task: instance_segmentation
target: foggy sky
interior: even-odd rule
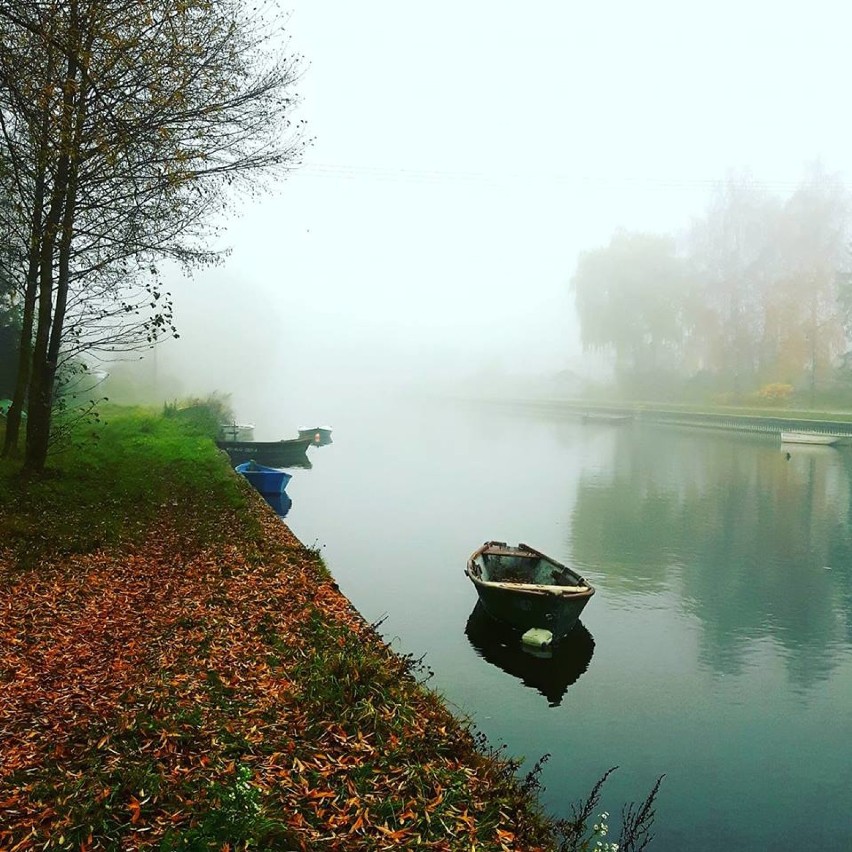
[[[462,376],[485,370],[531,372],[576,366],[579,350],[568,284],[580,251],[606,244],[615,228],[675,233],[704,211],[715,183],[741,169],[781,195],[794,189],[808,164],[819,158],[829,172],[852,173],[852,120],[848,116],[847,40],[852,14],[844,3],[713,2],[485,3],[338,2],[290,1],[290,48],[306,57],[299,112],[314,139],[301,168],[230,222],[224,242],[234,250],[224,267],[199,273],[191,282],[170,279],[181,338],[160,351],[161,370],[179,368],[194,392],[231,391],[242,419],[256,419],[257,387],[288,401],[288,419],[320,421],[334,416],[333,393],[421,376]]]

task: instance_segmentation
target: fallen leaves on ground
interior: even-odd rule
[[[412,676],[410,660],[393,653],[343,596],[320,563],[257,498],[250,505],[261,521],[262,537],[246,533],[238,512],[222,513],[222,546],[198,548],[164,515],[137,546],[68,556],[23,569],[10,550],[0,552],[0,849],[243,849],[384,849],[507,850],[540,848],[534,809],[517,791],[511,766],[481,752],[467,728]]]

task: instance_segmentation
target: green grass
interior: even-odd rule
[[[218,510],[245,506],[245,495],[226,458],[216,447],[206,431],[195,420],[165,417],[154,409],[106,407],[100,424],[81,427],[71,444],[49,457],[44,475],[37,477],[21,474],[21,459],[0,459],[0,541],[14,542],[23,563],[31,564],[49,553],[78,553],[137,539],[164,510],[180,520],[183,501],[211,501],[211,513],[196,513],[191,528],[187,526],[186,535],[202,544],[218,540],[216,517]],[[0,441],[4,428],[0,425]]]

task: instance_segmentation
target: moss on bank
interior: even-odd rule
[[[53,460],[44,479],[21,479],[14,461],[0,463],[0,756],[0,848],[113,849],[545,849],[554,846],[554,828],[542,817],[533,793],[515,778],[516,763],[498,757],[417,680],[412,661],[393,652],[342,596],[317,555],[302,545],[242,480],[204,434],[184,423],[139,410],[111,413],[98,439],[85,441]]]

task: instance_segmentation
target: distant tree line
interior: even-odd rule
[[[4,456],[17,454],[26,411],[24,466],[35,473],[43,469],[51,440],[54,411],[68,372],[86,368],[85,354],[119,352],[152,345],[175,332],[171,301],[160,277],[163,258],[188,268],[216,261],[221,254],[209,246],[237,189],[257,187],[254,177],[286,168],[297,160],[301,147],[299,128],[290,124],[299,59],[288,52],[275,4],[219,0],[0,0],[0,233],[4,288],[0,293],[0,332],[17,342],[12,406],[7,417]]]
[[[616,232],[607,247],[582,253],[571,282],[585,349],[611,353],[618,381],[637,393],[680,394],[691,390],[735,398],[762,393],[767,399],[794,390],[813,401],[818,389],[847,377],[852,316],[852,267],[849,253],[850,199],[840,180],[815,165],[788,199],[780,200],[746,178],[732,177],[719,189],[707,211],[681,238],[643,233]]]

